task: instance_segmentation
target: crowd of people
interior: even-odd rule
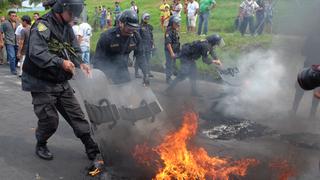
[[[240,32],[242,36],[246,33],[247,28],[249,25],[249,31],[251,35],[261,35],[263,32],[266,24],[268,28],[270,33],[272,33],[272,23],[273,9],[273,5],[272,0],[245,0],[240,4],[240,8],[238,17],[236,21],[236,25]],[[256,18],[256,23],[255,20],[255,16]]]
[[[108,7],[107,7],[104,5],[97,7],[95,7],[94,14],[93,30],[97,30],[99,25],[100,29],[100,30],[104,30],[109,29],[114,26],[115,26],[117,22],[116,21],[122,10],[120,6],[120,2],[119,1],[115,1],[114,4],[114,8]],[[131,1],[131,5],[130,9],[134,11],[139,15],[139,9],[135,3],[135,1]]]
[[[206,35],[208,32],[208,22],[210,15],[211,10],[216,6],[216,4],[215,0],[202,0],[198,2],[194,0],[184,0],[183,6],[180,0],[173,0],[172,5],[168,4],[167,0],[163,0],[163,2],[160,6],[161,15],[160,16],[160,21],[163,32],[164,31],[168,25],[168,21],[171,16],[175,16],[181,18],[181,16],[182,10],[186,16],[186,26],[187,32],[196,33],[196,29],[197,23],[198,21],[198,27],[197,34],[200,35]],[[196,20],[199,18],[199,21]]]
[[[3,16],[1,17],[0,40],[0,64],[8,63],[10,67],[11,74],[21,77],[22,73],[22,67],[28,47],[28,42],[30,31],[31,24],[35,22],[40,16],[37,12],[33,14],[33,20],[29,15],[25,15],[20,18],[15,11],[8,11],[8,19]]]

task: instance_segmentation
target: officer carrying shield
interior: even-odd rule
[[[201,40],[195,41],[191,43],[187,43],[182,46],[179,58],[180,58],[181,62],[181,68],[177,76],[172,82],[166,90],[167,93],[170,93],[173,89],[178,83],[178,82],[182,81],[187,77],[189,77],[191,82],[191,88],[193,97],[194,96],[200,96],[198,93],[196,86],[197,71],[196,64],[196,60],[202,57],[202,61],[207,64],[209,65],[213,63],[218,65],[222,65],[216,54],[214,50],[215,46],[223,46],[224,42],[222,38],[218,35],[214,34],[215,35],[208,36],[205,40]],[[208,58],[210,54],[213,59]]]
[[[79,17],[84,5],[83,0],[49,0],[43,4],[51,7],[51,11],[46,14],[35,22],[31,28],[28,48],[25,61],[23,66],[22,85],[22,90],[31,92],[32,100],[34,111],[38,119],[38,126],[35,133],[37,141],[36,150],[36,155],[45,160],[52,160],[53,156],[47,146],[47,141],[57,130],[59,118],[58,111],[73,129],[76,136],[80,138],[85,147],[88,158],[92,161],[99,152],[98,147],[90,135],[90,128],[71,87],[68,82],[74,74],[76,66],[80,67],[86,75],[90,75],[90,67],[82,62],[81,58],[81,51],[69,22],[75,17]]]
[[[106,75],[106,76],[112,80],[114,84],[118,84],[125,83],[130,81],[130,75],[128,69],[128,60],[130,52],[134,51],[134,55],[139,63],[139,67],[141,67],[143,74],[143,82],[145,85],[149,84],[147,73],[147,69],[144,58],[143,49],[141,41],[141,37],[137,31],[139,27],[139,22],[138,17],[135,11],[131,10],[126,10],[121,13],[118,22],[119,22],[119,26],[113,28],[101,34],[100,38],[97,44],[96,52],[93,64],[95,68],[102,70]]]
[[[166,74],[166,81],[169,85],[172,80],[171,79],[171,75],[176,75],[177,68],[176,65],[176,58],[180,51],[180,38],[178,30],[179,30],[181,20],[180,18],[176,16],[171,16],[173,17],[170,17],[168,26],[165,33],[165,40],[164,45],[166,61],[166,66],[165,70]]]

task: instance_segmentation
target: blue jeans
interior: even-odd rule
[[[204,24],[203,30],[203,34],[207,34],[208,30],[208,21],[210,14],[209,10],[208,12],[204,12],[199,14],[199,18],[198,31],[198,35],[201,35],[202,29],[202,24]]]
[[[244,17],[240,27],[240,31],[242,36],[246,33],[246,30],[249,23],[250,34],[253,35],[254,35],[255,28],[254,23],[254,16],[247,16],[249,17]]]
[[[90,64],[90,48],[86,46],[81,46],[82,56],[82,58],[85,64]]]
[[[9,62],[10,66],[10,70],[12,74],[16,74],[17,73],[16,68],[16,63],[17,59],[16,57],[18,49],[18,46],[14,45],[6,44],[5,47],[6,45],[7,57],[7,61]]]

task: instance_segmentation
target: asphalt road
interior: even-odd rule
[[[35,154],[35,140],[34,133],[37,121],[33,111],[30,94],[21,90],[21,83],[19,78],[10,74],[8,65],[0,65],[0,180],[32,180],[36,179],[47,180],[57,180],[61,179],[72,180],[80,180],[84,179],[86,168],[90,163],[84,152],[84,148],[79,140],[75,136],[69,125],[61,118],[58,130],[48,142],[48,146],[56,158],[51,161],[46,161],[38,158]],[[250,139],[242,141],[210,141],[200,138],[199,142],[210,152],[215,153],[219,149],[219,154],[223,154],[230,155],[234,157],[259,157],[269,159],[292,156],[296,159],[293,164],[301,166],[300,176],[291,179],[312,180],[319,179],[319,163],[320,151],[312,149],[299,148],[291,145],[279,139],[279,136],[256,139]],[[164,96],[162,92],[166,88],[163,75],[156,73],[156,77],[151,82],[151,87],[154,91],[163,107],[175,107],[175,108],[164,109],[168,117],[180,117],[182,106],[187,99],[195,103],[197,109],[209,108],[210,99],[224,91],[221,86],[216,84],[200,82],[199,89],[205,98],[198,98],[194,99],[189,96],[189,84],[186,82],[179,84],[179,88],[175,89],[175,98]],[[320,126],[318,121],[308,122],[304,119],[297,118],[293,119],[288,119],[274,118],[266,120],[262,123],[266,124],[279,131],[285,132],[286,128],[291,133],[304,131],[311,132],[317,132]],[[265,173],[265,177],[255,176],[250,179],[270,179]],[[263,174],[264,170],[259,171]]]

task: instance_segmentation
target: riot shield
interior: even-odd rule
[[[121,173],[127,173],[129,177],[144,174],[139,168],[133,168],[136,164],[132,156],[133,149],[138,144],[144,143],[147,137],[152,136],[153,129],[152,125],[156,115],[163,111],[155,95],[150,88],[143,86],[141,82],[131,81],[130,82],[116,85],[109,82],[102,70],[93,69],[91,78],[86,78],[78,75],[75,80],[76,86],[83,101],[88,117],[90,121],[95,140],[97,141],[101,154],[106,166],[108,166],[115,171],[121,171]],[[135,172],[127,172],[132,170]]]

